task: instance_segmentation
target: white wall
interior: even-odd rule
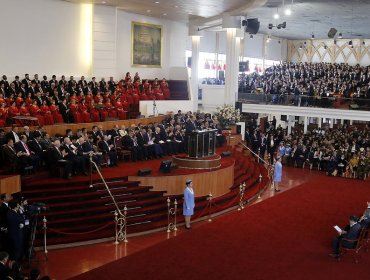
[[[252,36],[254,37],[252,38],[250,38],[247,33],[244,37],[244,56],[249,57],[263,59],[263,35],[261,34]]]
[[[60,76],[61,74],[72,75],[89,75],[91,71],[91,64],[85,60],[84,48],[83,5],[70,3],[65,1],[47,0],[1,0],[1,8],[0,21],[1,31],[0,56],[1,74],[6,74],[10,77],[17,75],[23,76],[26,72],[33,76],[34,73]]]
[[[161,78],[169,76],[169,67],[185,66],[185,56],[186,42],[188,35],[188,30],[186,24],[142,15],[135,14],[131,14],[121,10],[117,10],[117,44],[116,48],[117,54],[117,64],[116,77],[122,77],[127,72],[131,72],[133,75],[136,71],[140,73],[141,78]],[[131,22],[133,21],[161,25],[163,34],[162,47],[162,68],[152,68],[132,67],[131,62]]]

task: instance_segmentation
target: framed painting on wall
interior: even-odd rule
[[[132,52],[132,66],[137,67],[161,67],[162,53],[162,26],[144,23],[136,22],[132,22],[132,35],[131,33],[132,44],[131,48]]]

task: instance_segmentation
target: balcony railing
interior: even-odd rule
[[[359,97],[346,98],[342,96],[336,95],[332,95],[327,97],[302,95],[296,96],[297,95],[275,94],[251,93],[239,93],[238,97],[238,101],[244,103],[254,104],[294,106],[303,107],[331,108],[336,109],[351,110],[355,110],[370,111],[370,99],[358,98]]]

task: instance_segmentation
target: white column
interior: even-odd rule
[[[306,134],[308,129],[308,123],[309,119],[306,115],[304,118],[304,134]]]
[[[318,122],[318,128],[321,128],[322,126],[322,118],[317,118]]]
[[[353,120],[350,120],[350,125],[353,125]]]
[[[332,128],[333,128],[334,123],[334,119],[330,119],[330,122],[329,127]]]
[[[237,98],[238,90],[238,85],[239,63],[240,39],[241,38],[236,37],[236,28],[227,28],[227,34],[226,57],[226,62],[225,85],[225,93],[224,100],[225,104],[229,104],[234,106]]]
[[[198,96],[199,80],[198,76],[199,68],[199,54],[200,40],[200,36],[192,36],[192,51],[191,72],[191,86],[192,92],[193,110],[195,113],[198,109]]]
[[[288,124],[288,129],[287,132],[289,136],[291,133],[292,127],[291,116],[289,115],[287,116]]]
[[[344,121],[346,120],[342,119],[341,120],[341,124],[344,125]]]

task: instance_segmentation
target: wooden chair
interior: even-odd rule
[[[353,254],[354,259],[355,263],[358,263],[358,259],[359,253],[361,249],[364,245],[364,240],[365,234],[369,231],[366,229],[362,229],[360,233],[358,238],[353,240],[344,238],[341,239],[339,248],[340,252],[338,259],[339,262],[344,254],[349,253]],[[354,245],[353,248],[348,248],[343,246],[343,241],[345,241],[349,243]]]
[[[126,159],[124,158],[128,158],[128,160],[131,160],[132,156],[132,152],[128,150],[124,149],[122,142],[122,138],[120,136],[116,136],[115,138],[114,136],[114,145],[117,152],[118,158],[124,160]]]

